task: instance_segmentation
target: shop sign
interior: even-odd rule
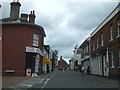
[[[26,47],[26,52],[37,53],[39,53],[42,57],[43,55],[42,51],[38,48],[32,47]]]

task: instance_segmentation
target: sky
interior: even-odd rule
[[[45,31],[46,35],[44,43],[48,45],[49,44],[53,50],[58,50],[58,57],[63,56],[63,57],[68,63],[71,58],[72,58],[73,54],[73,50],[75,46],[76,45],[80,46],[84,40],[88,38],[89,37],[91,32],[93,32],[98,25],[107,17],[118,4],[118,1],[120,0],[19,0],[19,1],[21,4],[20,13],[25,13],[29,14],[31,12],[29,11],[35,10],[36,19],[35,23],[43,27]],[[10,2],[14,1],[12,0],[2,0],[0,3],[2,3],[2,7],[0,11],[2,14],[1,18],[9,17],[10,13]]]

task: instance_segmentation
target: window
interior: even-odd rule
[[[33,38],[33,46],[38,46],[39,38],[39,34],[38,33],[34,33]]]
[[[111,52],[111,67],[114,68],[114,59],[113,52]]]
[[[119,55],[118,64],[118,67],[120,67],[120,47],[119,49],[119,53],[118,51]]]
[[[93,39],[93,50],[95,50],[95,43]]]
[[[96,42],[97,46],[96,44],[96,48],[98,48],[99,42],[98,43],[98,38],[97,36]]]
[[[110,41],[113,40],[113,30],[111,25],[109,28],[109,31]]]
[[[88,46],[86,46],[86,52],[88,52]]]
[[[119,37],[120,35],[120,17],[117,21],[117,37]]]
[[[103,46],[104,41],[103,34],[102,32],[101,37],[101,46]]]

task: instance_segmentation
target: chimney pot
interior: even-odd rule
[[[21,13],[23,14],[21,14],[21,18],[22,20],[20,21],[25,22],[28,20],[28,14]]]
[[[29,14],[32,14],[32,10],[31,13]]]
[[[35,14],[35,11],[33,9],[33,14]]]
[[[29,22],[31,23],[35,23],[35,17],[36,17],[34,13],[35,13],[35,11],[31,11],[29,15]]]

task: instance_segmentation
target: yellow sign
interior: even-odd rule
[[[51,60],[50,60],[46,57],[44,57],[43,60],[44,63],[48,64],[52,64]]]

